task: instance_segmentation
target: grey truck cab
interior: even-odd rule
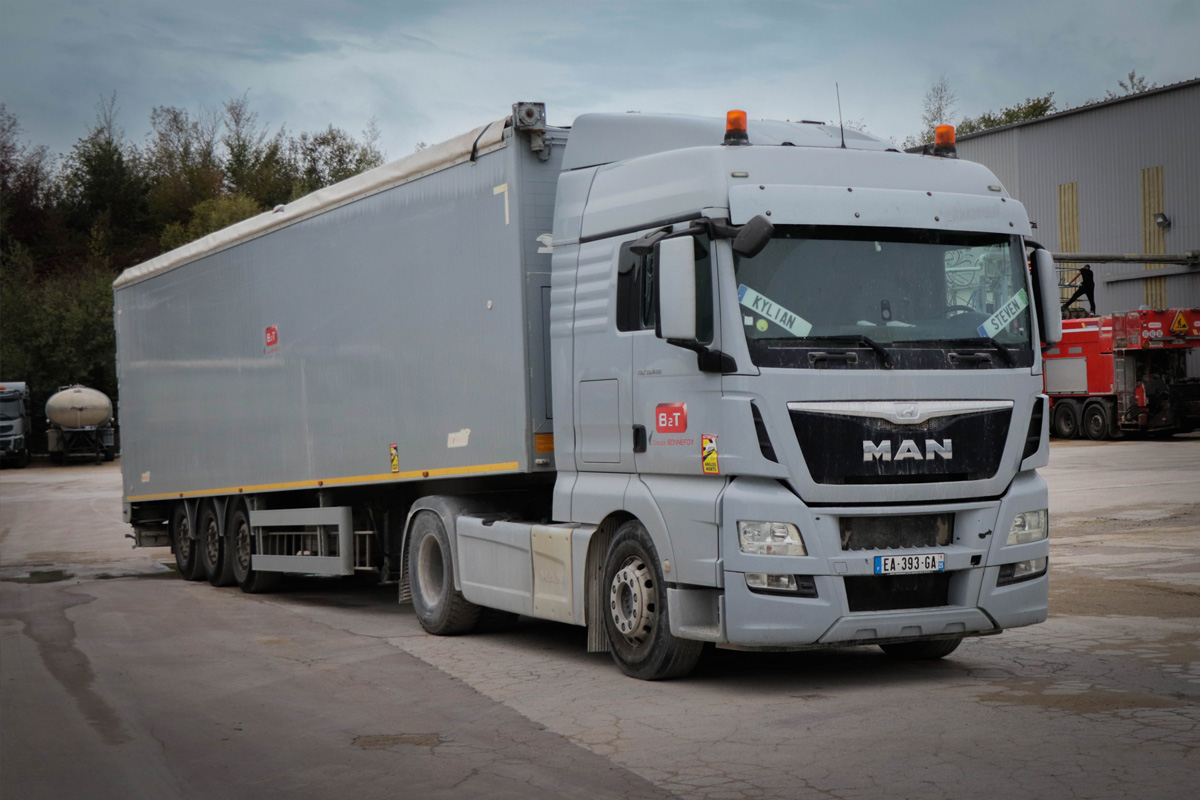
[[[24,382],[0,382],[0,463],[10,463],[18,467],[25,467],[30,461],[29,439],[31,431],[30,426],[29,401],[27,386]]]
[[[900,154],[873,138],[828,126],[756,122],[724,139],[719,120],[595,115],[576,120],[564,161],[553,235],[553,365],[558,477],[554,494],[554,518],[603,525],[622,509],[644,533],[630,558],[608,564],[603,587],[616,659],[632,675],[671,673],[695,656],[694,640],[747,649],[876,644],[899,656],[934,659],[952,651],[963,638],[1043,621],[1047,614],[1047,489],[1035,470],[1048,460],[1039,340],[1056,339],[1059,326],[1048,253],[1026,260],[1030,226],[1025,212],[985,167],[951,158]],[[651,652],[661,631],[664,593],[672,641]]]

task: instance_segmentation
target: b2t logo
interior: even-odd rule
[[[686,403],[669,403],[667,404],[657,404],[655,413],[656,433],[684,433],[687,429],[687,408]]]

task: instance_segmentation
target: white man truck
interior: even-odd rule
[[[588,627],[588,650],[609,652],[622,671],[644,680],[681,676],[694,666],[704,646],[770,650],[874,644],[901,658],[942,658],[963,640],[1047,618],[1048,490],[1035,469],[1048,463],[1047,408],[1038,343],[1060,337],[1055,272],[1048,253],[1031,242],[1028,216],[985,167],[955,159],[948,147],[923,156],[899,153],[873,137],[829,125],[643,114],[584,114],[570,128],[548,126],[542,104],[519,103],[510,116],[206,237],[125,272],[115,283],[125,513],[140,544],[171,544],[183,576],[262,592],[282,573],[341,575],[369,569],[395,581],[426,631],[444,635],[470,631],[485,608]]]

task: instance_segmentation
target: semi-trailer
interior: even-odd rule
[[[486,608],[587,627],[589,651],[608,651],[624,673],[648,680],[686,675],[707,643],[735,649],[793,649],[870,644],[904,659],[947,656],[963,639],[1045,620],[1048,611],[1047,488],[1035,469],[1048,463],[1048,413],[1038,341],[1056,342],[1061,324],[1053,260],[1031,240],[1027,214],[985,167],[956,159],[947,141],[922,156],[900,153],[881,140],[834,125],[641,114],[586,114],[567,127],[549,126],[541,103],[517,103],[511,115],[198,240],[124,272],[114,284],[125,514],[141,544],[171,544],[183,576],[263,592],[282,573],[344,575],[366,569],[394,581],[427,632],[445,635],[468,632]]]

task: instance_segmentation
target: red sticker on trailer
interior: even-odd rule
[[[687,431],[687,408],[686,403],[669,403],[667,404],[658,404],[655,411],[656,433],[683,433]]]
[[[265,328],[265,353],[271,353],[279,349],[279,339],[277,326],[272,325]]]

